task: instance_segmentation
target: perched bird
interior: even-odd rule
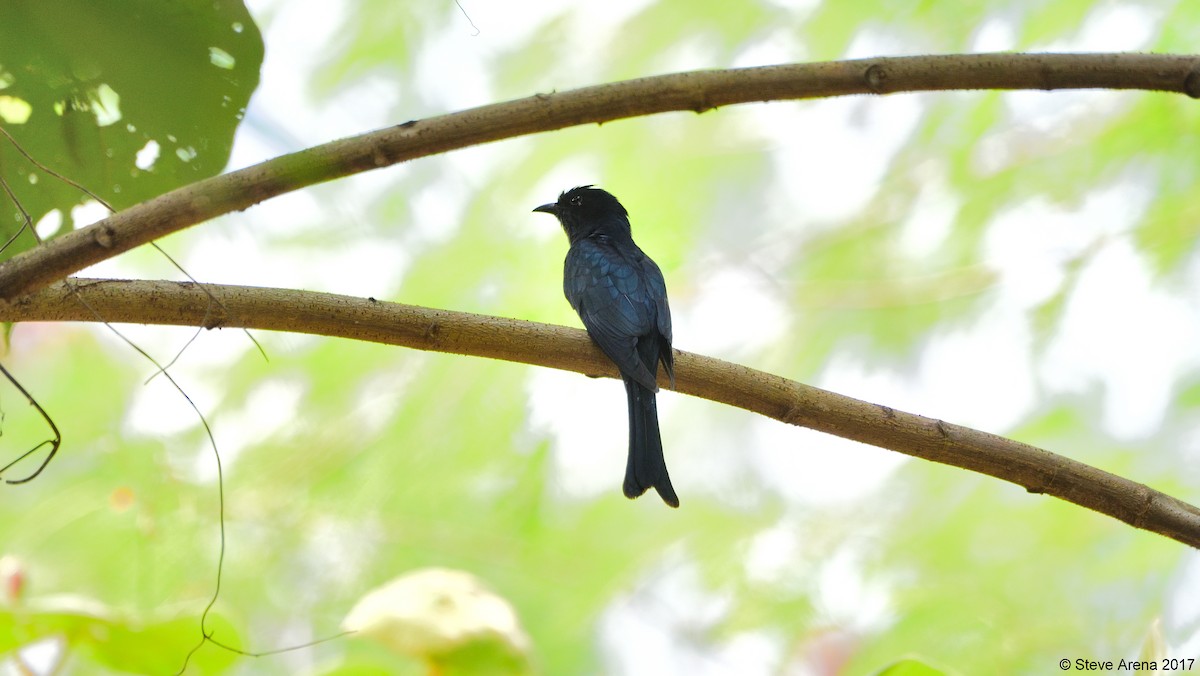
[[[553,214],[560,222],[571,244],[564,264],[564,293],[595,343],[618,366],[627,392],[629,420],[629,447],[623,491],[628,498],[637,498],[653,487],[668,506],[678,507],[679,503],[668,474],[663,453],[656,408],[657,376],[660,361],[674,388],[671,320],[664,278],[658,266],[634,243],[627,211],[612,194],[589,185],[562,192],[556,202],[539,206],[533,211]]]

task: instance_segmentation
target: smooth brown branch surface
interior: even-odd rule
[[[0,302],[34,291],[95,263],[187,227],[311,185],[421,157],[506,138],[671,111],[702,111],[738,103],[922,91],[996,89],[1134,89],[1176,92],[1200,99],[1200,57],[1187,55],[1119,54],[977,54],[880,58],[722,70],[698,71],[643,78],[524,98],[415,121],[318,146],[185,186],[120,212],[90,226],[63,235],[0,264]]]
[[[263,329],[356,339],[420,349],[493,358],[616,378],[616,368],[594,345],[583,330],[518,320],[418,307],[324,293],[268,288],[208,285],[175,282],[74,279],[69,283],[90,307],[85,307],[63,281],[0,308],[0,321],[96,321],[96,313],[113,322]],[[979,431],[865,402],[728,362],[676,350],[676,385],[679,392],[746,409],[778,420],[1006,480],[1035,493],[1045,493],[1113,517],[1128,524],[1200,548],[1200,509],[1130,480],[1020,442]],[[216,308],[208,292],[224,306]]]

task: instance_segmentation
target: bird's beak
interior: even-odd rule
[[[549,204],[544,204],[533,209],[533,212],[542,212],[547,213],[553,215],[557,215],[557,207],[556,203],[547,203]]]

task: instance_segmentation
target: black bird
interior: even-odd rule
[[[539,206],[533,211],[553,214],[560,222],[571,243],[564,264],[564,292],[572,307],[577,311],[590,337],[619,368],[627,392],[629,419],[629,447],[623,491],[628,498],[637,498],[653,486],[665,503],[676,508],[679,503],[668,474],[663,453],[656,408],[657,376],[660,361],[674,388],[671,320],[664,278],[658,266],[634,243],[627,211],[612,194],[589,185],[562,192],[556,202]]]

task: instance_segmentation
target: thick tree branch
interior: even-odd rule
[[[25,252],[0,265],[0,300],[9,301],[24,293],[32,292],[97,262],[189,226],[310,185],[428,155],[516,136],[671,111],[702,111],[737,103],[864,94],[965,89],[1136,89],[1178,92],[1200,99],[1200,56],[1136,54],[979,54],[882,58],[724,70],[700,71],[644,78],[525,98],[416,121],[325,144],[177,189]]]
[[[610,377],[618,376],[615,368],[581,330],[511,319],[425,308],[331,294],[280,289],[211,285],[172,282],[74,279],[68,282],[90,307],[86,307],[63,281],[0,309],[0,321],[96,321],[96,312],[111,322],[254,328],[341,337],[436,351],[493,358]],[[976,430],[872,404],[717,359],[676,350],[676,385],[680,392],[746,409],[778,420],[1006,480],[1035,493],[1045,493],[1113,517],[1135,527],[1155,532],[1194,547],[1200,547],[1200,509],[1143,485],[1032,446]],[[224,306],[214,306],[208,292]]]

